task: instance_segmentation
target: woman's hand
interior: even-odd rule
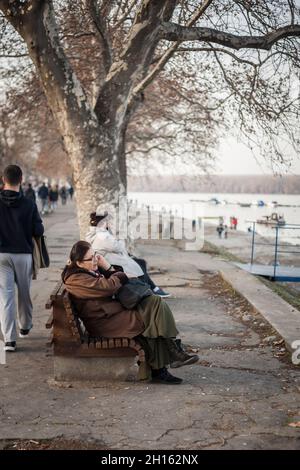
[[[104,269],[104,270],[108,270],[111,266],[110,264],[102,255],[98,254],[96,255],[97,265],[98,267]]]

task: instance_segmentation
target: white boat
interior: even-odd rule
[[[275,212],[270,215],[264,216],[263,217],[263,218],[256,221],[259,224],[269,225],[272,226],[281,225],[285,225],[286,223],[283,215],[279,215]]]

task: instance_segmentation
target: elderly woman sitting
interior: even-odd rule
[[[90,335],[96,337],[116,338],[121,337],[134,338],[141,343],[145,350],[146,354],[147,372],[142,378],[151,378],[153,382],[172,384],[180,384],[182,379],[175,377],[169,373],[166,366],[173,363],[178,367],[195,363],[199,359],[197,355],[189,355],[178,347],[178,343],[175,339],[178,333],[172,312],[169,307],[159,296],[151,295],[143,299],[135,309],[131,310],[126,309],[117,301],[112,298],[128,280],[126,273],[117,270],[112,266],[100,255],[96,255],[88,241],[79,241],[72,248],[70,255],[70,261],[63,271],[62,276],[66,289],[71,295],[78,314]]]
[[[163,298],[171,296],[170,294],[156,285],[150,277],[147,271],[147,265],[144,259],[137,258],[129,254],[126,248],[124,240],[118,240],[113,234],[110,226],[111,216],[106,212],[103,214],[98,214],[94,212],[90,214],[90,229],[86,236],[86,240],[91,244],[93,249],[103,255],[110,264],[121,266],[128,275],[132,277],[137,277],[147,283],[153,292]]]

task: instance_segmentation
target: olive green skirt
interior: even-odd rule
[[[175,338],[178,333],[173,315],[167,303],[160,297],[152,294],[151,296],[144,298],[137,307],[138,312],[145,326],[145,331],[137,338],[145,351],[146,357],[146,363],[141,363],[139,370],[139,379],[143,380],[151,378],[151,369],[159,369],[171,363],[170,358],[169,350],[166,343],[165,338]]]

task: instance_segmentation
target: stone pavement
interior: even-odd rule
[[[185,380],[181,386],[171,386],[137,382],[67,383],[58,384],[52,380],[53,359],[45,347],[48,331],[43,328],[49,312],[44,309],[45,302],[54,285],[72,244],[79,237],[73,205],[58,208],[58,212],[47,219],[47,232],[52,264],[48,270],[42,270],[37,281],[33,282],[34,328],[29,338],[18,341],[18,352],[7,355],[7,366],[0,365],[0,441],[19,438],[36,439],[60,437],[95,442],[102,448],[127,449],[300,449],[300,429],[288,425],[300,421],[300,370],[286,361],[280,346],[273,346],[262,338],[276,335],[259,314],[243,299],[235,295],[218,274],[218,261],[207,254],[182,251],[171,242],[166,241],[138,244],[139,255],[145,256],[152,268],[162,267],[166,273],[153,276],[157,283],[172,292],[172,298],[167,300],[175,316],[184,342],[194,349],[199,349],[200,360],[198,364],[173,371]]]

